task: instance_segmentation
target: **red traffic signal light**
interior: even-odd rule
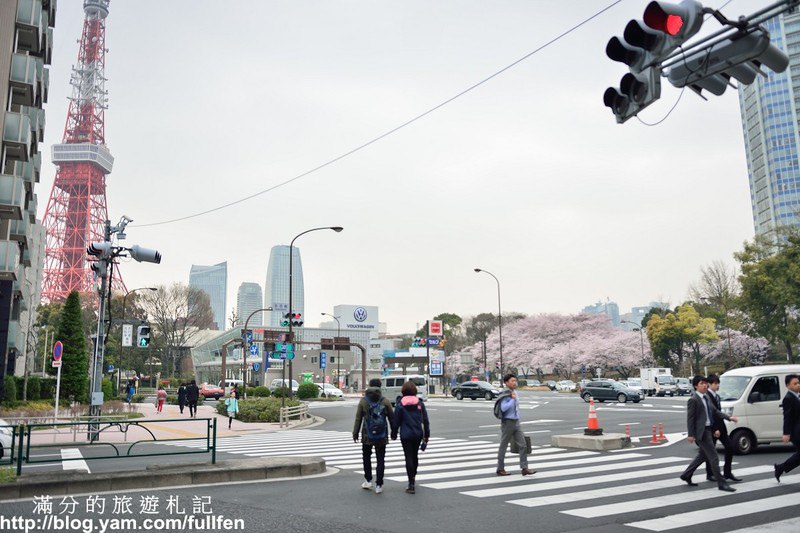
[[[653,1],[646,7],[643,18],[645,24],[651,28],[664,32],[671,36],[677,35],[683,26],[684,22],[682,15],[667,12],[659,2]],[[680,6],[673,6],[677,8]]]

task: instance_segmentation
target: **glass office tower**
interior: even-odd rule
[[[270,327],[276,327],[280,326],[281,317],[289,311],[289,245],[277,245],[271,249],[265,286],[264,307],[273,307],[273,312],[265,312],[266,318],[266,325]],[[304,302],[304,290],[302,265],[299,250],[296,246],[292,248],[293,255],[292,264],[293,273],[292,288],[293,312],[302,314],[305,321]]]
[[[781,15],[770,20],[765,24],[770,33],[772,43],[790,56],[790,65],[784,73],[775,73],[763,66],[769,77],[758,76],[755,83],[748,86],[739,85],[740,111],[743,125],[751,199],[753,221],[756,234],[764,234],[780,226],[791,226],[800,227],[800,169],[798,165],[798,154],[800,139],[798,132],[798,116],[800,112],[800,12]]]
[[[250,314],[262,308],[262,304],[263,298],[261,286],[259,284],[251,282],[243,282],[238,289],[237,298],[237,325],[244,325]],[[247,326],[259,326],[263,325],[262,312],[256,312],[249,321]]]
[[[212,310],[217,329],[225,330],[227,326],[225,319],[227,280],[227,262],[223,262],[212,266],[192,265],[190,273],[189,286],[195,288],[203,290],[209,297]]]

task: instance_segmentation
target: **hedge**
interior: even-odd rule
[[[239,399],[239,412],[235,418],[244,422],[279,422],[281,402],[281,398],[268,397],[270,398]],[[227,416],[227,408],[224,401],[219,401],[216,408],[219,415]],[[286,399],[284,404],[288,407],[292,407],[300,405],[299,401],[295,399]]]
[[[319,388],[313,383],[302,383],[299,387],[297,393],[298,398],[303,399],[316,398],[319,394]]]

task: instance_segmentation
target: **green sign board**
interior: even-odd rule
[[[313,383],[313,374],[310,372],[304,372],[302,375],[302,382],[305,383]]]

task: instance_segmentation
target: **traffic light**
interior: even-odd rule
[[[97,278],[104,278],[107,273],[107,262],[100,260],[102,261],[91,262],[90,268],[94,273]]]
[[[735,34],[728,40],[718,43],[706,50],[698,50],[670,68],[668,74],[669,82],[676,87],[688,87],[700,95],[703,89],[719,97],[724,93],[732,77],[745,86],[753,83],[758,73],[766,75],[761,68],[762,64],[776,72],[782,72],[788,67],[789,58],[783,51],[771,44],[769,33],[762,28],[757,28],[754,32],[746,34]]]
[[[303,321],[301,315],[301,313],[292,313],[291,316],[291,320],[292,326],[297,327],[298,327],[302,326],[304,322]]]
[[[142,325],[137,327],[137,346],[141,348],[147,348],[150,343],[150,334],[151,330],[150,326]]]
[[[702,26],[704,7],[696,0],[683,0],[680,4],[652,1],[646,6],[642,21],[632,19],[626,26],[622,38],[612,37],[607,44],[606,53],[609,58],[627,65],[631,71],[622,78],[619,89],[611,87],[606,90],[603,97],[604,104],[612,110],[618,123],[623,123],[660,98],[661,90],[660,80],[663,62],[687,40],[696,34]]]
[[[285,313],[282,318],[280,325],[283,327],[287,327],[289,326],[292,315],[292,313]]]

